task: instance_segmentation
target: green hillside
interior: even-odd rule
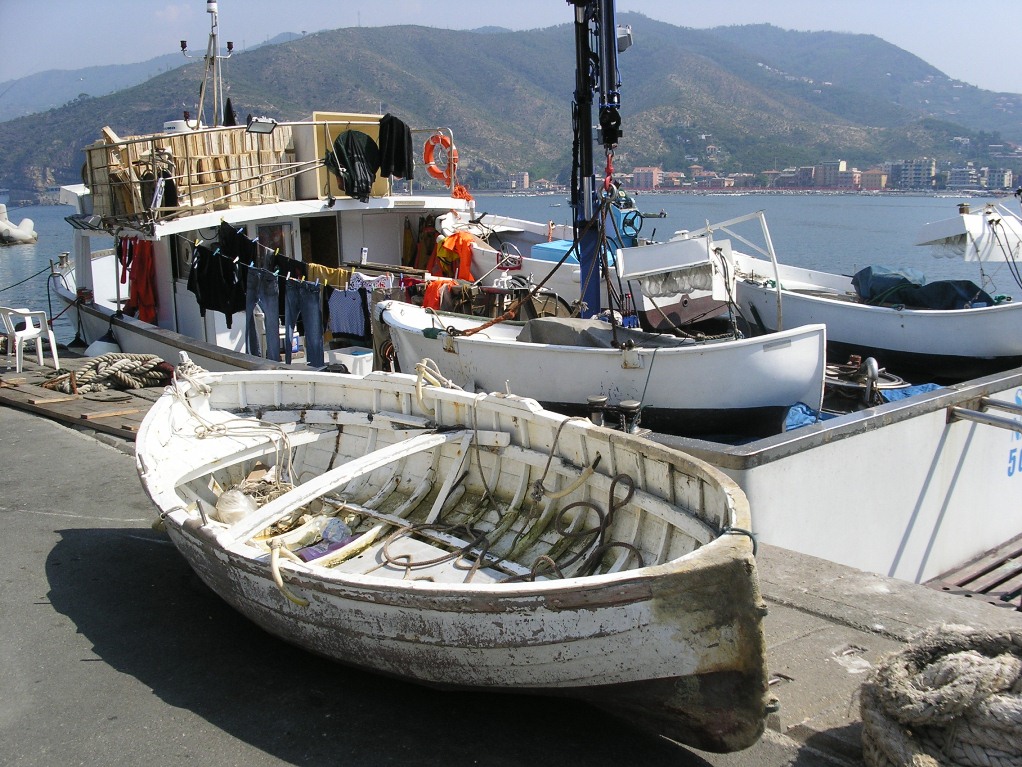
[[[989,145],[1022,140],[1022,128],[1006,116],[1022,97],[991,93],[956,82],[911,54],[871,36],[787,31],[764,25],[695,30],[664,24],[637,14],[620,14],[619,23],[632,25],[635,44],[620,58],[624,135],[614,161],[619,170],[656,163],[666,170],[685,170],[693,161],[721,171],[750,171],[844,159],[863,169],[876,162],[928,156],[951,162],[1006,163],[990,157]],[[234,54],[225,70],[233,105],[241,118],[249,114],[299,120],[315,110],[391,112],[415,127],[450,126],[461,150],[463,178],[475,189],[503,179],[509,172],[527,170],[537,177],[566,179],[569,167],[574,59],[573,26],[569,24],[518,33],[500,30],[457,31],[411,26],[338,29]],[[78,98],[62,107],[0,123],[0,184],[24,195],[80,179],[83,146],[96,140],[103,125],[123,136],[150,132],[195,105],[202,64],[192,63],[108,96]],[[971,139],[965,155],[956,136]]]

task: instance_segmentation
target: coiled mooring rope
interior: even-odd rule
[[[1022,630],[986,631],[963,626],[944,626],[921,633],[902,650],[884,659],[862,687],[860,705],[863,727],[863,758],[870,767],[902,766],[919,767],[955,767],[962,765],[982,767],[1022,767]]]
[[[66,393],[87,393],[105,390],[110,388],[134,389],[167,385],[173,369],[157,355],[114,352],[101,355],[91,359],[80,369],[72,373],[63,373],[49,382],[48,388],[53,388]]]

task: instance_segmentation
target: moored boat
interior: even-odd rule
[[[210,3],[211,27],[202,93],[212,93],[215,101],[180,119],[169,119],[159,130],[140,136],[121,136],[108,126],[85,152],[83,183],[61,188],[61,201],[76,208],[68,220],[74,234],[73,257],[55,266],[50,284],[87,345],[99,339],[113,341],[123,352],[155,354],[171,360],[183,349],[197,362],[213,370],[340,364],[371,346],[366,308],[376,290],[407,296],[436,278],[472,277],[465,282],[491,288],[486,297],[492,304],[521,291],[513,271],[540,272],[531,252],[535,245],[570,236],[570,227],[546,222],[538,224],[478,213],[460,178],[454,131],[444,127],[417,128],[394,115],[322,110],[298,121],[255,117],[239,125],[222,97],[221,62],[216,3]],[[312,303],[341,290],[326,327],[313,321]],[[447,222],[448,249],[438,250],[439,218]]]
[[[1022,365],[1022,338],[1014,330],[1022,320],[1022,304],[1014,303],[1006,296],[993,296],[971,280],[943,280],[927,282],[919,276],[893,268],[869,267],[851,276],[830,274],[816,269],[791,266],[736,250],[733,254],[737,305],[751,326],[765,332],[812,323],[826,324],[828,356],[832,362],[843,362],[853,355],[875,358],[880,366],[915,382],[956,383]],[[1018,275],[1019,219],[1003,209],[999,214],[971,214],[967,228],[949,230],[945,221],[930,224],[921,244],[947,242],[950,238],[963,244],[959,254],[978,261],[1000,260],[1012,267],[1012,275]],[[712,236],[715,226],[686,236]]]
[[[34,223],[31,219],[25,218],[16,224],[9,219],[6,205],[0,202],[0,245],[35,243],[38,239],[38,234],[35,230]]]
[[[758,739],[769,704],[761,620],[765,611],[758,589],[748,506],[733,482],[696,459],[627,434],[541,410],[536,402],[509,395],[481,395],[429,385],[413,376],[376,372],[364,377],[297,371],[198,373],[186,366],[142,422],[137,441],[138,472],[174,543],[202,579],[227,602],[271,633],[327,657],[433,686],[571,696],[598,705],[644,729],[705,750],[732,752]]]
[[[631,411],[645,429],[691,436],[716,436],[724,440],[781,433],[790,409],[799,402],[819,411],[823,398],[825,330],[818,325],[755,338],[706,340],[649,333],[600,321],[553,317],[531,319],[524,323],[507,322],[491,323],[481,318],[430,311],[404,302],[386,301],[376,306],[379,333],[393,343],[400,369],[410,373],[422,359],[433,360],[441,374],[459,386],[475,391],[509,391],[532,397],[552,409],[575,416],[589,414],[597,396],[600,408],[617,413]]]

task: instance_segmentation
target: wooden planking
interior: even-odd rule
[[[73,395],[42,387],[54,370],[26,360],[22,374],[0,369],[0,404],[36,414],[78,428],[85,426],[96,431],[129,439],[133,439],[148,409],[163,391],[162,387],[134,390],[111,390],[93,395]],[[61,361],[63,370],[77,370],[88,362],[88,358],[75,356],[72,352],[61,350]]]

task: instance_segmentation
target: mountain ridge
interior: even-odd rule
[[[736,26],[699,30],[665,24],[636,13],[624,13],[618,22],[632,26],[636,44],[620,57],[624,135],[615,155],[615,168],[658,164],[666,170],[686,170],[695,161],[720,171],[751,171],[841,159],[864,167],[880,161],[932,156],[947,162],[992,161],[988,145],[1022,141],[1022,96],[991,93],[949,78],[931,65],[875,36],[825,32],[794,32],[767,25]],[[574,87],[573,24],[523,31],[460,31],[417,26],[355,27],[321,31],[234,53],[229,70],[230,95],[237,113],[304,119],[314,110],[392,112],[415,127],[451,126],[462,154],[462,175],[470,187],[482,188],[513,171],[528,170],[536,177],[565,179],[570,164],[572,91]],[[105,124],[123,136],[149,132],[193,106],[202,64],[194,61],[106,96],[77,98],[56,108],[4,122],[0,137],[0,184],[28,193],[79,180],[82,147],[94,141]]]

